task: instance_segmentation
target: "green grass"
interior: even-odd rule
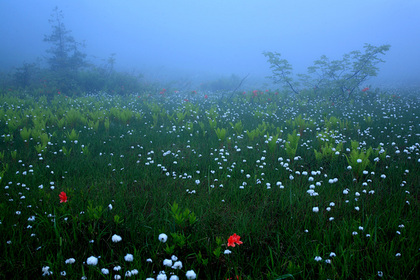
[[[420,272],[419,149],[419,99],[410,96],[393,97],[385,95],[360,96],[353,102],[330,102],[324,99],[312,100],[302,97],[268,94],[254,97],[251,91],[232,100],[221,100],[216,96],[188,95],[188,103],[180,93],[168,98],[161,96],[123,98],[100,95],[72,99],[59,96],[51,100],[20,99],[6,95],[0,96],[0,188],[0,278],[43,278],[43,268],[49,266],[45,277],[69,279],[113,279],[116,275],[136,279],[165,279],[158,273],[165,270],[168,280],[172,272],[185,280],[187,271],[193,270],[199,279],[291,279],[376,279],[414,279]],[[370,162],[361,173],[354,158],[349,169],[349,155],[367,157]],[[336,147],[340,144],[341,149],[338,154],[316,157],[314,150],[322,154],[322,147]],[[173,256],[183,263],[181,269],[165,267],[162,262]],[[227,246],[228,238],[235,233],[239,235],[243,244],[232,247]],[[296,154],[290,152],[290,138],[299,132]],[[379,145],[386,151],[386,157],[375,159]],[[87,265],[89,256],[99,257],[97,265]],[[65,191],[69,201],[60,204],[59,193]],[[169,237],[164,244],[157,239],[162,232]],[[250,138],[246,133],[257,129],[261,132]],[[119,243],[111,240],[115,233],[123,238]],[[216,132],[227,129],[222,141]],[[128,254],[133,254],[133,262],[123,259]],[[351,141],[360,142],[357,147],[351,147]],[[70,258],[76,259],[72,265],[65,262]],[[110,274],[103,274],[102,268],[108,269]]]

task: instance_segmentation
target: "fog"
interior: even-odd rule
[[[64,24],[77,41],[86,43],[85,52],[89,61],[100,64],[114,52],[116,56],[116,67],[121,70],[140,72],[153,79],[166,79],[187,77],[198,80],[209,77],[235,74],[241,77],[249,74],[255,81],[270,74],[269,65],[261,52],[266,51],[278,52],[293,65],[295,73],[304,73],[314,60],[325,54],[332,59],[339,59],[345,53],[362,49],[365,42],[377,46],[390,43],[392,49],[384,56],[385,63],[380,64],[379,75],[371,82],[379,84],[420,85],[420,0],[354,0],[348,1],[326,0],[319,1],[307,0],[284,1],[280,0],[153,0],[148,1],[132,0],[107,1],[103,0],[40,1],[26,0],[1,0],[0,5],[0,70],[8,70],[25,62],[32,62],[39,58],[44,58],[49,45],[42,39],[52,31],[48,21],[53,10],[57,5],[64,15]]]

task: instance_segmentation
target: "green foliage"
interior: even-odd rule
[[[362,174],[365,169],[369,166],[370,162],[369,158],[373,151],[372,146],[367,149],[363,149],[359,147],[359,142],[351,140],[351,151],[348,157],[346,154],[347,163],[348,161],[349,166],[351,166],[353,173],[357,179],[358,178],[362,175]]]
[[[300,135],[294,130],[292,133],[287,135],[287,141],[285,144],[285,149],[288,156],[292,159],[295,157],[298,145],[299,139],[300,139]]]
[[[215,130],[217,137],[218,138],[220,142],[224,142],[224,141],[226,138],[227,133],[227,129],[223,128],[216,128]]]
[[[236,134],[237,135],[241,135],[243,130],[243,126],[242,121],[239,121],[234,124],[231,121],[230,124],[231,126],[234,130]]]

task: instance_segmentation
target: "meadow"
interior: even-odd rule
[[[352,97],[333,100],[309,94],[293,95],[267,90],[258,90],[223,96],[209,92],[176,92],[164,89],[154,94],[113,96],[102,93],[71,98],[58,93],[52,97],[32,97],[21,92],[3,92],[0,98],[0,279],[13,279],[246,279],[416,279],[420,273],[420,193],[419,189],[420,157],[419,95],[374,90],[360,91]]]

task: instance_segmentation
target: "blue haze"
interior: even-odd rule
[[[390,44],[391,48],[384,58],[386,63],[380,65],[379,76],[371,81],[379,85],[420,85],[420,1],[416,0],[316,0],[148,0],[69,0],[65,1],[2,0],[0,4],[0,70],[7,71],[22,64],[45,56],[45,51],[49,46],[43,40],[45,34],[49,34],[51,30],[48,20],[55,5],[64,12],[64,24],[78,42],[85,41],[89,61],[100,64],[112,53],[116,53],[116,67],[121,70],[141,72],[153,79],[166,79],[187,77],[198,80],[216,76],[235,74],[241,77],[249,73],[253,79],[263,78],[271,73],[262,51],[277,51],[292,64],[296,73],[301,73],[323,54],[332,59],[339,59],[343,54],[363,47],[364,43],[375,45]]]

